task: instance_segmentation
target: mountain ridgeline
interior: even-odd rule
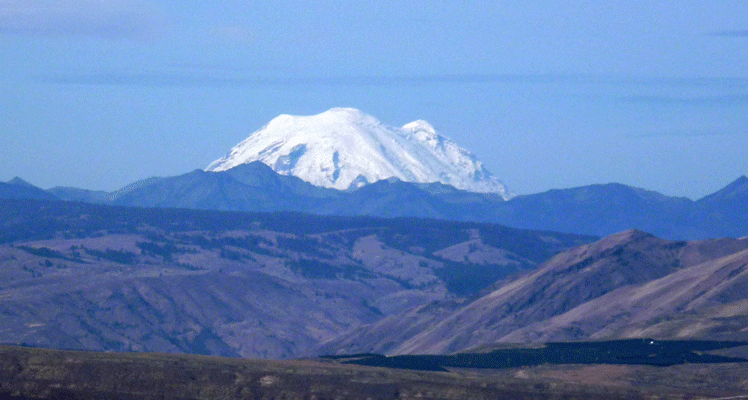
[[[615,183],[558,190],[516,197],[471,153],[440,134],[426,121],[418,120],[398,128],[382,124],[375,118],[353,108],[334,108],[318,115],[308,116],[280,115],[231,149],[227,155],[210,164],[207,169],[165,178],[154,177],[135,182],[111,193],[59,187],[44,191],[16,178],[0,185],[0,198],[56,199],[130,206],[256,212],[290,211],[326,215],[355,215],[385,217],[414,217],[494,223],[521,228],[603,236],[631,229],[639,229],[665,238],[690,240],[714,237],[740,237],[748,234],[748,179],[744,176],[717,192],[697,201],[669,196]]]
[[[164,178],[153,178],[132,184],[116,192],[108,193],[56,187],[45,192],[17,179],[0,186],[0,198],[46,198],[129,206],[260,212],[293,211],[325,215],[358,215],[382,217],[417,217],[494,223],[526,229],[545,230],[603,236],[629,229],[639,229],[665,238],[689,240],[716,237],[740,237],[748,234],[748,178],[742,177],[715,193],[696,201],[685,198],[671,197],[654,192],[618,184],[593,185],[514,197],[507,201],[497,194],[467,192],[439,183],[413,183],[392,179],[375,182],[354,190],[343,191],[318,187],[293,176],[280,175],[263,163],[253,162],[219,172],[194,171],[183,175]]]

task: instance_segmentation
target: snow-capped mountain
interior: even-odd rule
[[[261,161],[280,174],[295,176],[314,185],[342,190],[359,187],[376,181],[395,177],[403,181],[420,183],[439,182],[464,190],[483,193],[497,193],[505,199],[511,197],[505,186],[487,170],[475,156],[452,141],[438,134],[430,124],[421,120],[409,123],[400,128],[383,125],[377,119],[358,110],[350,108],[335,108],[320,114],[312,116],[281,115],[237,145],[224,157],[210,164],[206,170],[217,172],[255,161]]]

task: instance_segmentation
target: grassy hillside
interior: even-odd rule
[[[93,350],[178,352],[260,358],[287,358],[310,354],[317,345],[358,327],[435,300],[470,297],[507,275],[533,268],[558,251],[589,241],[590,237],[512,229],[495,225],[408,218],[328,217],[296,213],[250,213],[118,207],[59,201],[0,200],[0,342],[44,347]]]

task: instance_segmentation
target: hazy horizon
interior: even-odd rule
[[[3,49],[0,106],[0,182],[17,176],[39,187],[67,186],[110,191],[147,177],[176,175],[203,168],[279,114],[312,115],[334,107],[354,107],[394,127],[419,119],[428,120],[439,132],[472,152],[512,191],[520,195],[598,183],[614,182],[698,200],[748,173],[745,156],[748,140],[748,2],[646,1],[607,4],[555,1],[438,3],[421,1],[362,4],[339,1],[313,2],[285,1],[266,4],[226,1],[210,3],[136,0],[24,1],[0,0],[0,45]]]

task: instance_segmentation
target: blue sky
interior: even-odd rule
[[[45,189],[56,185],[112,190],[146,177],[174,175],[205,167],[278,114],[312,115],[336,106],[357,107],[388,125],[399,126],[416,119],[426,119],[442,133],[473,152],[513,191],[521,194],[596,183],[617,182],[694,199],[717,190],[748,171],[748,2],[744,1],[478,1],[281,1],[256,3],[244,1],[52,0],[0,0],[0,171],[0,181],[19,176]]]

